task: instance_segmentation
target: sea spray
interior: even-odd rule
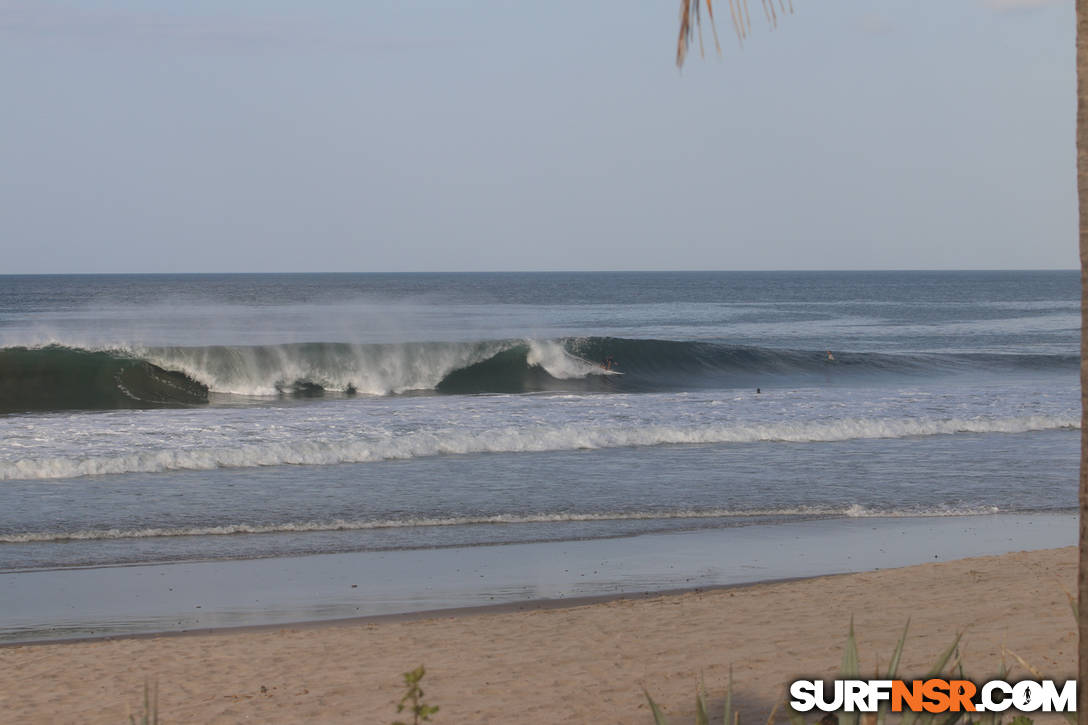
[[[0,348],[0,413],[87,409],[121,409],[203,405],[229,395],[233,404],[245,398],[314,397],[356,394],[379,396],[417,392],[452,394],[523,393],[554,391],[606,393],[671,391],[797,384],[826,386],[870,379],[918,378],[939,375],[1076,370],[1077,357],[1063,354],[911,353],[840,353],[830,362],[823,351],[776,349],[719,343],[590,337],[549,340],[512,340],[361,344],[326,342],[249,346],[147,347],[141,346],[89,348],[60,345]],[[609,372],[595,362],[611,356],[617,365]]]

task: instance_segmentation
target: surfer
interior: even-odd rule
[[[602,362],[601,365],[602,369],[608,371],[612,370],[615,363],[612,355],[608,355]]]
[[[835,359],[831,351],[827,349],[826,354],[826,359],[828,362],[832,362],[836,360]]]

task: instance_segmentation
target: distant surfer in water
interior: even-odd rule
[[[831,351],[827,349],[826,354],[826,360],[830,362],[836,361]]]
[[[602,362],[601,365],[602,369],[608,371],[612,370],[615,363],[612,355],[608,355]]]

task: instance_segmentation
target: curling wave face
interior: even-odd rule
[[[16,347],[0,349],[0,413],[78,409],[119,409],[202,404],[208,402],[208,387],[182,372],[161,367],[131,352],[95,350],[51,345],[43,348]]]
[[[908,376],[987,371],[1076,369],[1075,355],[921,354],[839,353],[829,360],[824,351],[786,350],[705,342],[589,337],[554,340],[507,340],[461,343],[448,342],[387,344],[307,343],[249,346],[84,348],[56,345],[0,348],[0,413],[88,409],[95,410],[203,405],[219,396],[259,398],[399,394],[419,391],[444,394],[568,392],[649,392],[756,386],[772,380],[801,380],[818,384],[867,376]],[[612,356],[618,364],[614,371],[604,370],[597,361]]]

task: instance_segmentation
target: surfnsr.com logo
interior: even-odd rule
[[[824,712],[839,711],[869,713],[876,712],[886,704],[890,712],[1002,712],[1010,709],[1021,712],[1076,712],[1077,682],[1071,679],[1060,684],[1053,680],[1011,682],[994,680],[979,685],[967,680],[930,678],[925,680],[869,680],[853,679],[828,681],[814,680],[796,680],[790,686],[790,705],[796,712],[805,713],[814,709]]]

